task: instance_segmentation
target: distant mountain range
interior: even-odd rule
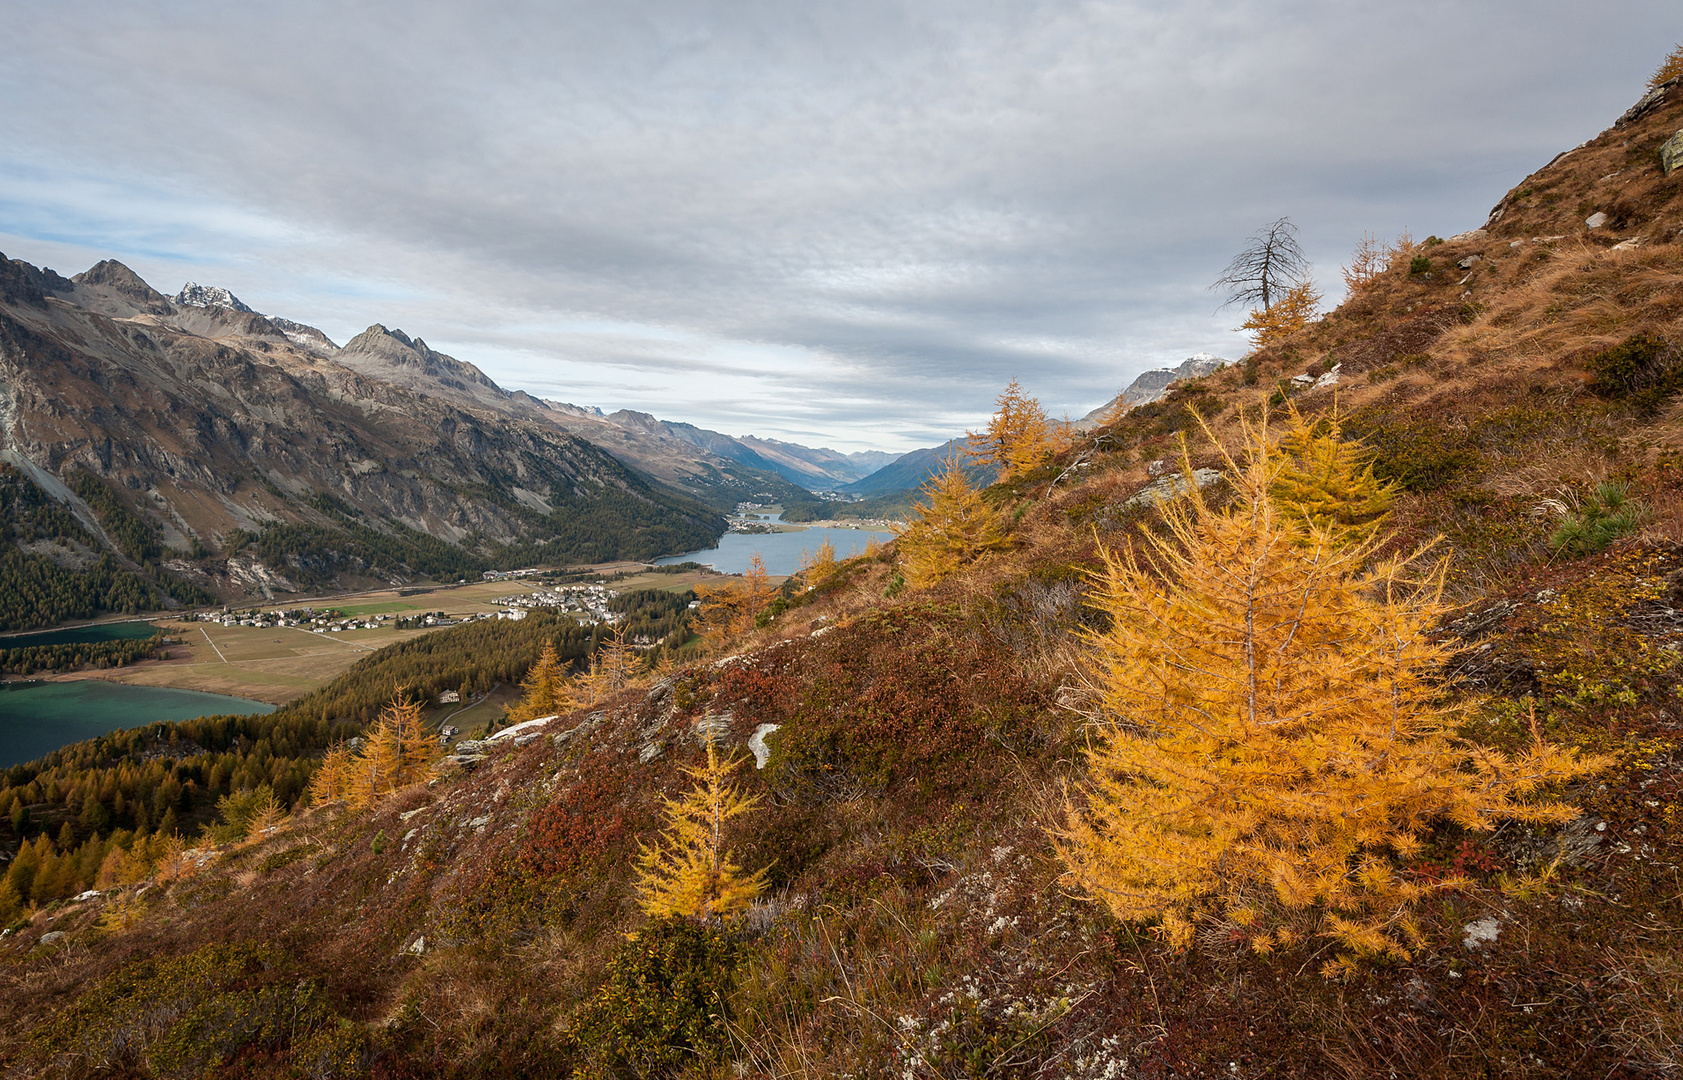
[[[72,278],[0,256],[0,457],[72,508],[92,536],[112,527],[71,489],[83,473],[105,483],[154,542],[130,563],[152,562],[213,591],[270,591],[330,582],[449,575],[512,562],[641,558],[704,546],[724,528],[719,515],[743,501],[782,502],[821,517],[820,491],[878,499],[919,487],[962,440],[898,455],[876,451],[846,453],[753,436],[733,436],[627,409],[612,413],[504,389],[474,365],[434,350],[422,339],[376,323],[340,346],[314,327],[257,312],[225,288],[191,283],[166,297],[118,261],[107,260]],[[1198,355],[1176,368],[1143,374],[1118,400],[1132,406],[1160,394],[1173,380],[1205,373],[1223,361]]]
[[[105,261],[72,279],[0,256],[0,459],[73,512],[42,539],[40,523],[0,506],[0,573],[13,582],[47,581],[62,592],[88,543],[109,545],[130,571],[167,593],[179,579],[227,595],[425,577],[453,579],[503,565],[645,558],[709,545],[724,529],[718,509],[669,488],[546,418],[548,409],[531,398],[503,393],[474,369],[376,326],[341,350],[319,331],[256,313],[224,291],[196,287],[165,298],[121,263]],[[742,493],[757,492],[779,477],[732,477]]]

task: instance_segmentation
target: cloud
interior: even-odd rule
[[[978,422],[1013,375],[1055,411],[1086,412],[1137,372],[1205,349],[1236,356],[1243,345],[1205,287],[1254,228],[1284,213],[1293,216],[1324,284],[1364,230],[1448,233],[1476,225],[1506,188],[1556,153],[1598,132],[1635,96],[1675,31],[1672,5],[1634,0],[1601,7],[1591,34],[1582,5],[1561,1],[1392,5],[1322,2],[860,3],[812,8],[777,3],[512,3],[493,8],[438,2],[130,5],[63,0],[47,6],[9,2],[0,54],[0,231],[16,257],[118,256],[172,290],[188,277],[225,285],[260,309],[317,323],[341,340],[375,320],[401,326],[514,386],[612,409],[624,405],[722,429],[840,445],[903,448]]]

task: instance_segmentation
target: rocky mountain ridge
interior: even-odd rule
[[[254,538],[285,536],[266,553],[277,583],[367,576],[390,580],[511,557],[534,558],[554,542],[553,558],[648,557],[706,544],[723,526],[714,513],[664,491],[599,448],[550,424],[470,408],[361,373],[327,356],[331,342],[280,326],[258,313],[224,304],[177,306],[119,263],[108,260],[71,280],[9,260],[0,310],[0,453],[34,477],[67,481],[85,471],[110,484],[190,578],[238,594],[227,565]],[[586,521],[600,525],[600,544],[578,534]],[[70,495],[80,517],[96,517]]]
[[[1197,353],[1174,367],[1153,369],[1140,374],[1117,396],[1074,422],[1077,430],[1087,431],[1099,426],[1105,418],[1117,415],[1122,411],[1161,400],[1176,383],[1189,379],[1200,378],[1219,370],[1230,362],[1225,359],[1208,353]]]

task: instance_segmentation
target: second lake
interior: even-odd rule
[[[66,745],[125,728],[140,727],[159,721],[183,720],[205,715],[270,713],[276,706],[245,699],[179,689],[130,685],[94,679],[50,682],[15,682],[0,684],[0,768],[34,760]]]

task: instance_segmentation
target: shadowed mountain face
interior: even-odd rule
[[[473,407],[479,393],[502,393],[476,371],[378,326],[358,338],[360,352],[399,373],[414,364],[465,389],[461,402],[414,391],[396,378],[374,378],[325,354],[338,352],[320,332],[225,304],[177,305],[118,263],[107,261],[71,280],[18,262],[0,262],[0,453],[39,484],[69,483],[85,472],[103,480],[167,554],[216,553],[180,562],[183,575],[238,591],[229,563],[262,562],[265,588],[372,577],[388,579],[462,573],[510,561],[576,561],[660,555],[707,544],[723,524],[702,506],[658,488],[600,448],[540,420]],[[82,519],[100,516],[86,506],[75,506]]]

